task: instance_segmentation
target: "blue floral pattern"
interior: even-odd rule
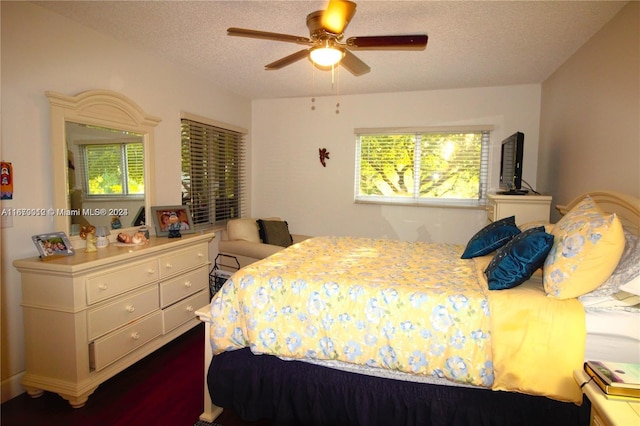
[[[587,196],[568,212],[553,228],[554,243],[546,258],[544,265],[544,288],[548,295],[561,299],[579,297],[596,289],[611,275],[622,255],[625,245],[624,234],[622,226],[616,215],[603,213],[591,198]]]
[[[214,353],[250,346],[253,352],[300,359],[304,358],[334,360],[424,375],[432,375],[460,382],[489,387],[493,381],[489,306],[486,282],[479,280],[473,260],[460,259],[464,246],[343,237],[320,237],[307,240],[236,272],[213,298],[211,305],[213,323],[210,336]]]

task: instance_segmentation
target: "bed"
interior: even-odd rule
[[[200,315],[207,323],[205,412],[201,418],[211,422],[223,407],[231,407],[247,420],[269,418],[277,425],[504,424],[588,424],[589,406],[572,374],[588,358],[640,363],[637,294],[640,223],[640,199],[617,193],[593,191],[558,209],[565,215],[557,224],[531,223],[517,227],[510,217],[481,229],[466,245],[417,243],[344,237],[320,237],[307,240],[234,273]],[[611,320],[616,322],[615,332],[611,332]]]

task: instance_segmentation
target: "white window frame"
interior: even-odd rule
[[[354,203],[405,205],[444,207],[459,207],[478,208],[486,204],[489,173],[489,161],[492,125],[470,125],[465,126],[422,127],[410,128],[359,128],[354,131],[356,138],[356,155],[354,197]],[[479,160],[480,172],[478,190],[478,196],[474,198],[459,198],[433,197],[427,198],[419,196],[419,174],[415,173],[413,185],[413,196],[392,196],[360,194],[360,188],[362,152],[361,139],[364,136],[389,135],[410,135],[415,137],[414,154],[414,169],[419,171],[420,151],[421,147],[419,135],[427,133],[441,134],[446,133],[456,134],[465,133],[482,133],[482,146]]]
[[[82,178],[83,182],[82,184],[85,188],[85,196],[87,200],[108,199],[113,199],[117,198],[126,199],[143,199],[145,196],[145,182],[142,183],[142,192],[132,193],[129,187],[129,182],[130,168],[128,163],[127,150],[127,146],[131,144],[140,144],[142,153],[141,161],[138,165],[142,170],[141,174],[144,181],[144,146],[143,141],[136,141],[132,142],[114,142],[112,143],[103,141],[99,142],[87,143],[80,144],[81,156]],[[118,193],[90,193],[90,177],[88,155],[88,150],[98,146],[116,147],[120,153],[121,180],[122,192]],[[99,166],[94,164],[95,167]]]

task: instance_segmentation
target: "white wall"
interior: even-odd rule
[[[50,90],[70,95],[91,89],[108,89],[123,93],[137,103],[148,113],[163,118],[155,132],[155,200],[158,205],[180,204],[180,112],[184,111],[247,128],[251,126],[251,102],[216,86],[212,83],[156,56],[135,49],[121,42],[105,37],[72,21],[27,2],[1,2],[1,60],[2,161],[12,161],[15,179],[13,200],[2,201],[1,208],[48,208],[52,206],[49,136],[49,103],[43,92]],[[53,231],[53,219],[15,217],[11,228],[2,229],[1,309],[2,313],[1,339],[2,402],[22,391],[18,383],[24,367],[20,276],[12,265],[14,259],[38,255],[30,237],[35,234]]]
[[[524,179],[535,187],[536,182],[540,93],[540,85],[513,86],[387,94],[344,96],[339,97],[340,113],[335,113],[336,97],[316,98],[316,109],[312,111],[310,98],[253,101],[252,194],[253,214],[257,216],[279,216],[285,218],[294,232],[315,235],[348,235],[419,241],[464,243],[486,222],[486,213],[480,210],[354,204],[355,143],[354,128],[379,127],[490,124],[495,126],[491,140],[492,144],[490,186],[495,190],[498,184],[500,142],[515,131],[525,132]],[[318,148],[325,148],[331,153],[325,169],[319,162]]]
[[[563,204],[586,192],[594,190],[615,190],[640,197],[640,3],[631,1],[621,11],[544,82],[542,88],[541,144],[539,155],[539,183],[542,189],[551,192],[556,202]]]

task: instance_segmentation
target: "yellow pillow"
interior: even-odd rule
[[[599,286],[611,275],[619,261],[624,250],[625,240],[622,225],[618,217],[614,214],[604,214],[590,197],[586,197],[565,215],[553,228],[554,244],[545,261],[543,269],[543,281],[545,290],[548,296],[560,299],[564,299],[578,297],[595,289]]]

